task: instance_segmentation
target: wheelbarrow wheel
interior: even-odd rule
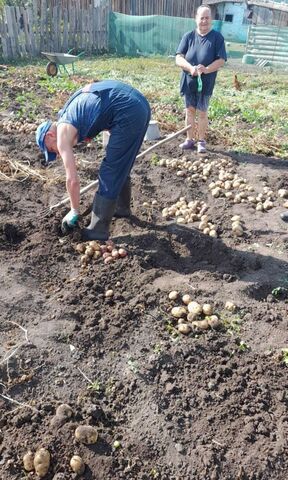
[[[54,62],[49,62],[46,67],[46,74],[47,72],[48,76],[52,76],[52,77],[56,76],[58,72],[58,68],[56,63]]]

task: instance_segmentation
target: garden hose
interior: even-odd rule
[[[202,80],[201,75],[202,74],[198,73],[198,77],[197,81],[198,79],[197,84],[198,82],[197,89],[198,93],[202,92]]]

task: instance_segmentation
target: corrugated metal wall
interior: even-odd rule
[[[280,28],[281,27],[262,25],[251,25],[249,29],[246,48],[245,63],[254,63],[260,59],[266,60],[270,65],[277,65],[288,66],[288,27]]]

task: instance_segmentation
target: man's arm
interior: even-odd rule
[[[73,147],[77,142],[77,129],[72,125],[63,123],[57,126],[57,145],[59,153],[63,161],[66,173],[66,186],[70,199],[71,208],[79,211],[80,195],[80,187],[79,180],[76,167],[75,158],[73,152]]]
[[[176,57],[176,65],[178,66],[189,73],[193,76],[197,76],[198,72],[197,73],[197,68],[196,66],[192,66],[185,58],[184,55],[180,54],[177,54]]]

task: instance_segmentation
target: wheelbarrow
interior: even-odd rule
[[[83,51],[77,55],[73,55],[70,53],[73,49],[68,51],[68,53],[59,53],[41,52],[41,54],[45,56],[49,61],[46,67],[46,72],[48,75],[53,77],[57,75],[58,71],[62,67],[66,74],[69,75],[69,71],[67,70],[66,65],[71,64],[72,68],[72,72],[74,75],[74,64],[84,53]]]

